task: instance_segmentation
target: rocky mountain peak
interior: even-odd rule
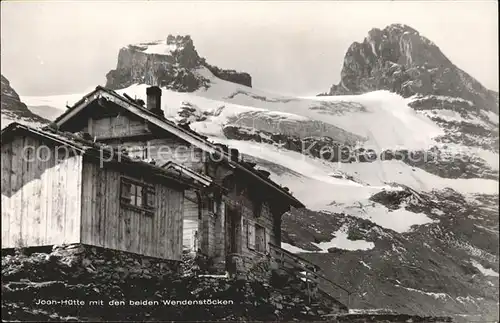
[[[340,84],[332,86],[327,95],[358,94],[376,90],[388,90],[406,97],[417,95],[434,95],[460,98],[473,102],[477,108],[498,113],[498,93],[487,89],[471,76],[453,64],[432,41],[423,36],[416,30],[410,26],[399,24],[392,24],[382,29],[374,28],[369,31],[362,43],[354,42],[347,51],[342,68]]]
[[[230,82],[251,86],[251,76],[247,73],[242,73],[231,70],[225,70],[209,64],[198,53],[190,35],[180,36],[167,35],[166,39],[129,45],[120,49],[118,57],[117,68],[107,73],[107,87],[114,89],[124,88],[136,83],[161,86],[182,92],[192,92],[200,88],[210,86],[210,81],[196,71],[206,67],[215,76]]]
[[[0,74],[1,82],[1,108],[2,122],[6,122],[9,120],[15,120],[19,122],[23,122],[26,121],[31,122],[44,123],[48,121],[37,115],[28,109],[28,107],[21,101],[19,96],[17,92],[12,88],[10,83],[7,78]]]

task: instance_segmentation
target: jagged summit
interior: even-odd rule
[[[177,36],[169,35],[166,39],[143,43],[136,44],[132,44],[127,46],[129,48],[133,48],[137,50],[148,54],[167,55],[172,55],[173,52],[178,51],[182,51],[186,48],[194,50],[194,46],[191,38],[189,35],[185,36]]]
[[[36,123],[44,123],[48,121],[29,110],[27,106],[21,100],[17,92],[11,87],[10,83],[7,78],[0,74],[1,82],[1,110],[2,124],[7,124],[14,120],[21,122]]]
[[[231,82],[251,87],[251,76],[247,73],[242,73],[231,70],[225,70],[209,64],[198,53],[190,36],[177,36],[169,35],[167,39],[129,45],[120,49],[118,57],[117,68],[108,72],[106,86],[113,89],[121,89],[137,83],[142,84],[157,85],[181,92],[192,92],[202,88],[210,88],[210,80],[202,76],[198,71],[203,68],[207,69],[218,78]]]
[[[328,92],[329,95],[358,94],[376,90],[388,90],[399,94],[405,97],[416,95],[435,95],[460,98],[473,102],[477,108],[498,113],[498,93],[487,89],[471,76],[453,64],[434,43],[409,26],[401,24],[392,24],[382,29],[374,28],[369,31],[367,36],[362,43],[354,42],[349,48],[346,53],[341,74],[341,82],[337,85],[333,85]]]

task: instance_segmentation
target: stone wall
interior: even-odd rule
[[[104,278],[112,278],[118,280],[136,276],[147,277],[154,274],[156,276],[164,274],[170,274],[179,270],[180,262],[149,257],[132,253],[81,244],[71,244],[69,245],[56,245],[52,247],[52,252],[48,255],[49,259],[57,260],[71,267],[78,267],[90,273],[95,274]]]

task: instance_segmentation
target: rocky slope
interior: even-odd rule
[[[364,220],[341,213],[301,212],[292,213],[284,222],[285,238],[290,243],[308,250],[319,250],[318,245],[333,238],[339,240],[344,234],[350,245],[349,249],[339,243],[330,247],[326,253],[309,252],[301,255],[324,268],[330,278],[353,292],[350,299],[351,308],[362,309],[378,308],[387,309],[401,313],[418,313],[428,315],[451,315],[456,322],[468,322],[480,320],[498,320],[498,264],[498,202],[495,197],[479,196],[472,202],[453,190],[446,190],[423,193],[414,191],[406,187],[402,191],[382,192],[371,197],[372,201],[397,210],[402,205],[408,210],[425,214],[434,221],[402,233],[379,226],[368,220]],[[373,248],[365,249],[356,246],[356,241],[363,246],[364,240],[373,243]],[[324,286],[341,299],[343,295],[330,286]]]
[[[185,257],[179,273],[173,271],[168,268],[131,254],[108,251],[103,253],[101,248],[86,250],[79,245],[55,246],[51,252],[26,254],[20,253],[2,256],[2,319],[9,321],[73,321],[162,321],[167,317],[172,320],[187,321],[322,321],[334,319],[339,322],[441,322],[452,322],[449,318],[386,313],[352,314],[347,313],[330,315],[332,307],[328,301],[314,297],[311,302],[304,292],[304,282],[296,277],[271,274],[268,281],[250,278],[242,279],[223,277],[210,277],[194,274],[192,270],[196,266],[191,257]],[[266,270],[262,275],[267,275],[272,271]],[[172,304],[176,300],[181,304]]]
[[[204,58],[200,57],[194,46],[191,36],[175,36],[170,35],[164,40],[130,45],[121,49],[118,56],[117,68],[108,72],[106,86],[112,89],[121,89],[137,83],[156,85],[183,92],[191,92],[207,86],[211,81],[196,74],[196,68],[206,67],[218,78],[251,87],[251,76],[247,73],[240,73],[233,70],[225,70],[208,64]]]
[[[44,123],[49,122],[44,118],[43,118],[29,110],[27,106],[21,101],[19,96],[15,90],[11,87],[8,79],[1,75],[1,110],[2,127],[6,126],[6,125],[14,120],[18,120],[18,122],[22,122],[34,124]]]
[[[77,245],[57,246],[51,251],[28,254],[18,253],[2,257],[2,320],[48,320],[53,319],[65,321],[98,321],[161,320],[167,317],[173,320],[193,321],[206,320],[289,320],[293,318],[300,318],[304,320],[320,320],[323,314],[329,313],[329,305],[320,299],[315,300],[317,304],[311,305],[304,291],[303,282],[291,276],[274,278],[269,281],[254,279],[238,279],[219,277],[203,277],[191,272],[195,264],[190,257],[185,257],[179,273],[174,271],[165,266],[155,263],[156,259],[143,259],[136,255],[103,250],[99,248],[87,249]],[[188,301],[193,304],[176,304],[163,303],[173,301]],[[195,304],[202,301],[221,302],[217,304]],[[287,286],[281,288],[280,279],[285,279]],[[39,300],[56,302],[51,304],[38,303]],[[77,303],[63,303],[66,299]],[[137,302],[149,302],[145,304]]]

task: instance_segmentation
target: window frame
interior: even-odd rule
[[[122,175],[120,178],[120,189],[119,194],[120,206],[127,209],[131,209],[150,216],[154,215],[156,208],[155,202],[156,193],[155,186],[142,180],[135,179],[127,176]],[[128,184],[135,188],[135,194],[133,195],[131,189],[129,192],[128,199],[124,194],[123,190],[124,184]],[[141,187],[141,205],[137,205],[137,187]],[[153,204],[151,207],[149,204],[149,197],[151,194],[153,197]],[[133,200],[135,200],[135,204],[131,204]],[[132,199],[132,196],[135,196],[135,199]]]
[[[256,222],[246,219],[243,220],[246,222],[246,238],[247,248],[252,251],[257,253],[264,254],[267,252],[266,237],[266,227]],[[261,247],[263,249],[258,248],[259,244],[257,242],[258,237],[257,233],[261,230],[263,239]],[[253,242],[252,240],[253,237]]]
[[[246,225],[246,237],[247,247],[249,250],[256,251],[255,244],[255,223],[247,219],[244,219],[244,221]],[[252,236],[250,232],[253,232],[253,242],[252,240]]]
[[[261,253],[263,254],[267,252],[266,237],[266,227],[257,223],[255,223],[254,226],[254,235],[255,239],[254,244],[255,248],[255,252]],[[259,250],[257,242],[258,240],[258,234],[256,234],[260,231],[262,231],[262,237],[263,239],[261,247],[264,249],[260,250]]]

